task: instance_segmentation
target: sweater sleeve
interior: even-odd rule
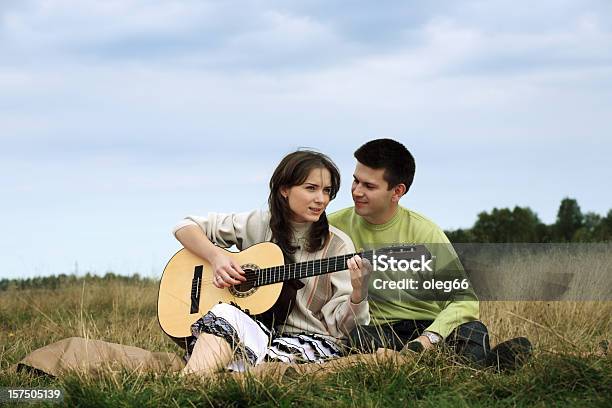
[[[350,272],[347,269],[330,274],[332,294],[331,298],[321,309],[326,325],[331,335],[340,338],[344,338],[358,325],[366,325],[370,322],[369,306],[367,298],[358,304],[353,304],[350,298],[352,291]],[[328,256],[336,256],[348,254],[355,252],[352,242],[346,235],[340,232],[340,234],[334,237],[341,243],[333,248],[331,242]]]
[[[452,291],[449,297],[439,301],[441,311],[430,326],[425,329],[428,331],[434,332],[445,338],[457,327],[461,324],[479,319],[479,303],[476,295],[459,259],[450,242],[442,231],[435,234],[431,242],[440,242],[436,244],[432,244],[432,254],[436,255],[435,279],[442,281],[450,281],[457,280],[461,282],[465,279],[468,284],[466,288],[462,288]]]
[[[235,245],[240,251],[254,244],[270,240],[269,219],[269,215],[266,211],[258,210],[242,213],[210,213],[206,216],[198,216],[190,215],[176,225],[174,229],[174,234],[181,228],[187,225],[198,225],[202,230],[210,241],[219,246],[224,248],[228,248]]]

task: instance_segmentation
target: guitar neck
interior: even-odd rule
[[[272,267],[259,270],[253,286],[262,286],[286,281],[294,279],[301,279],[335,272],[347,269],[347,260],[357,255],[372,262],[373,251],[363,251],[365,252],[354,253],[327,258]]]

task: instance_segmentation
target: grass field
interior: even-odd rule
[[[516,372],[499,374],[453,363],[442,353],[420,356],[400,364],[391,361],[374,364],[363,364],[324,376],[287,376],[283,378],[221,375],[214,379],[179,378],[175,373],[162,374],[117,371],[95,376],[85,376],[77,373],[57,379],[13,372],[10,367],[32,350],[67,337],[78,336],[135,346],[154,351],[181,352],[160,330],[156,318],[157,282],[152,280],[88,279],[80,278],[56,288],[20,288],[7,284],[0,293],[0,387],[58,387],[66,390],[64,404],[72,406],[378,406],[596,406],[607,407],[612,405],[612,360],[602,353],[600,343],[609,339],[612,327],[612,302],[561,301],[553,302],[481,302],[481,318],[490,329],[492,345],[507,338],[522,335],[528,336],[534,345],[534,357],[529,364]]]

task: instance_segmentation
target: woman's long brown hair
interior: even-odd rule
[[[292,213],[287,200],[281,193],[281,189],[303,184],[306,180],[312,169],[325,168],[330,172],[331,182],[330,201],[334,199],[340,187],[340,177],[339,170],[330,158],[321,153],[308,150],[299,150],[284,157],[275,170],[270,180],[270,194],[268,199],[270,214],[270,227],[272,231],[272,240],[278,244],[284,253],[287,262],[294,262],[293,256],[298,248],[292,244],[292,231],[290,223]],[[329,233],[329,225],[324,211],[317,222],[312,224],[305,248],[308,252],[314,252],[323,248]]]

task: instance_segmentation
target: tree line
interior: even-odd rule
[[[476,222],[471,228],[446,231],[445,232],[452,243],[548,243],[571,242],[599,242],[612,241],[612,208],[605,217],[590,211],[583,215],[576,199],[570,198],[564,198],[561,202],[557,214],[556,222],[550,225],[544,224],[530,208],[515,206],[512,210],[508,208],[495,208],[490,212],[484,211],[478,214]]]
[[[70,285],[81,284],[85,282],[88,284],[97,283],[107,283],[113,281],[129,284],[150,284],[157,283],[157,279],[147,277],[143,277],[136,273],[131,276],[127,276],[116,274],[112,272],[107,272],[103,277],[88,273],[83,276],[79,276],[72,274],[64,274],[48,276],[28,278],[6,279],[0,279],[0,292],[12,289],[24,290],[25,289],[55,289],[64,287]]]

